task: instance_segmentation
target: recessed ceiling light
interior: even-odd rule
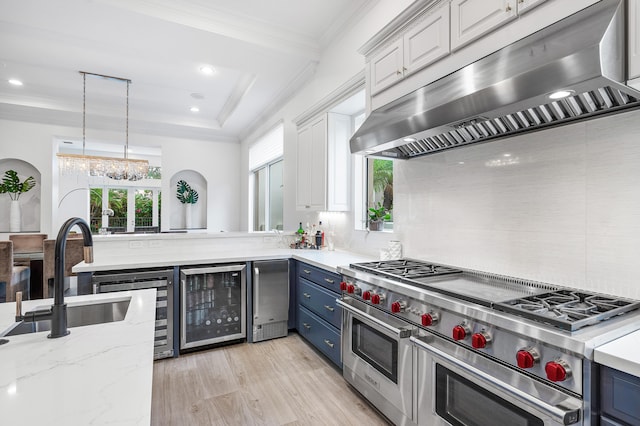
[[[208,65],[204,65],[199,68],[202,73],[206,75],[211,75],[215,73],[215,68],[212,68],[214,67]]]
[[[503,157],[511,157],[511,154],[510,153],[507,153],[503,154]]]
[[[21,86],[23,85],[22,81],[15,79],[10,79],[9,78],[8,83],[15,86]]]
[[[200,109],[198,107],[194,106],[193,105],[190,109],[190,111],[195,113],[200,111]]]
[[[573,90],[561,90],[551,93],[548,97],[551,99],[561,99],[570,96],[575,93]]]

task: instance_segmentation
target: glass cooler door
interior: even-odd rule
[[[246,338],[246,287],[245,264],[235,264],[220,266],[185,269],[181,270],[181,350],[233,340]]]

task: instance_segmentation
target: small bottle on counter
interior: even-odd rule
[[[324,247],[325,245],[325,235],[324,230],[322,225],[322,221],[319,221],[318,232],[320,232],[321,236],[321,247]]]

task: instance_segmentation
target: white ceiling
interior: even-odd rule
[[[247,135],[269,110],[281,104],[311,77],[324,47],[378,0],[23,0],[0,0],[0,118],[82,127],[82,71],[130,79],[129,131],[152,134],[211,140],[237,141]],[[87,129],[125,130],[126,84],[117,81],[87,77]],[[212,65],[218,71],[213,75],[203,75],[198,69],[205,64]],[[6,82],[12,78],[22,80],[24,85],[16,88]],[[201,112],[191,113],[190,106],[198,106]]]

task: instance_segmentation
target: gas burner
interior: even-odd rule
[[[553,292],[546,293],[494,304],[495,309],[520,315],[536,321],[544,322],[569,331],[574,331],[586,326],[591,325],[617,315],[622,314],[640,307],[640,302],[621,298],[570,290],[558,290]]]
[[[440,265],[436,265],[409,259],[399,259],[397,260],[366,262],[362,263],[352,264],[351,267],[377,275],[409,281],[421,278],[462,272],[459,270]]]

